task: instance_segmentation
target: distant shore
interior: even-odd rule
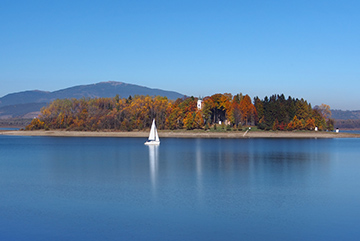
[[[245,132],[217,132],[195,131],[159,131],[160,138],[360,138],[360,134],[327,132],[293,131],[250,131],[244,136]],[[44,131],[46,130],[26,131],[14,131],[0,130],[0,135],[30,136],[41,136],[64,137],[126,137],[147,138],[149,134],[143,131],[121,132],[114,132],[98,131],[94,132],[86,131],[74,131],[52,130]]]

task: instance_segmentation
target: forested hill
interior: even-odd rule
[[[346,110],[348,111],[338,110],[331,110],[332,116],[333,119],[338,120],[355,120],[360,119],[360,110],[352,111]]]
[[[360,110],[354,111],[348,111],[336,110],[332,110],[332,118],[335,119],[336,123],[335,125],[337,128],[344,129],[360,129]]]
[[[171,100],[184,97],[184,95],[177,92],[150,88],[142,86],[120,82],[108,81],[110,82],[102,82],[95,84],[76,86],[52,92],[35,90],[31,91],[25,91],[16,93],[12,93],[0,98],[0,118],[15,117],[22,117],[30,113],[34,113],[36,117],[41,108],[52,101],[58,99],[63,99],[67,98],[70,99],[74,98],[79,99],[83,97],[87,98],[108,97],[113,97],[117,95],[123,98],[136,95],[163,96]]]
[[[166,97],[173,100],[181,98],[185,95],[172,91],[167,91],[159,89],[154,89],[142,86],[120,82],[108,81],[110,82],[102,82],[94,84],[76,86],[52,92],[35,90],[31,91],[27,91],[9,94],[1,98],[0,99],[0,107],[5,106],[18,104],[35,103],[47,102],[48,103],[56,99],[66,99],[88,97],[92,98],[99,97],[113,97],[117,95],[121,97],[125,97],[137,95],[162,96]]]

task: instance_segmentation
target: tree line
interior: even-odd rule
[[[334,121],[331,117],[330,107],[325,104],[312,108],[310,103],[302,98],[300,99],[289,97],[286,99],[284,95],[281,95],[273,95],[269,97],[265,97],[262,101],[257,97],[254,98],[255,107],[258,113],[259,120],[258,125],[259,129],[274,130],[313,130],[317,127],[320,130],[334,130]]]
[[[180,98],[174,101],[170,100],[165,97],[157,96],[153,97],[147,96],[135,96],[121,99],[118,95],[113,98],[58,99],[41,109],[41,114],[26,127],[27,130],[44,129],[60,129],[86,131],[107,130],[118,130],[123,131],[142,130],[150,128],[152,119],[156,119],[158,129],[174,130],[179,129],[204,129],[215,128],[220,125],[239,130],[244,126],[257,126],[261,129],[268,130],[312,130],[317,127],[321,130],[333,130],[333,121],[330,117],[330,107],[323,105],[313,108],[304,100],[291,98],[285,99],[284,95],[274,95],[261,100],[256,96],[253,101],[249,96],[240,94],[234,95],[226,93],[204,97],[201,101],[201,109],[197,106],[199,98],[189,97]]]

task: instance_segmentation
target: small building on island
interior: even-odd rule
[[[203,101],[200,97],[197,101],[197,109],[200,110],[202,109],[202,103]]]

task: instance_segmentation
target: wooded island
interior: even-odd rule
[[[121,99],[118,95],[112,98],[57,99],[41,110],[41,116],[32,120],[25,130],[60,129],[78,131],[116,130],[121,131],[144,130],[149,129],[154,118],[158,128],[162,130],[193,129],[210,129],[222,128],[228,130],[241,130],[245,126],[256,126],[260,129],[267,130],[316,130],[333,130],[334,125],[329,106],[324,104],[312,108],[310,103],[303,99],[287,98],[283,95],[274,95],[260,99],[256,96],[252,102],[250,96],[241,94],[233,95],[227,93],[223,94],[215,94],[201,99],[192,97],[177,98],[174,102],[165,97],[135,96]]]

